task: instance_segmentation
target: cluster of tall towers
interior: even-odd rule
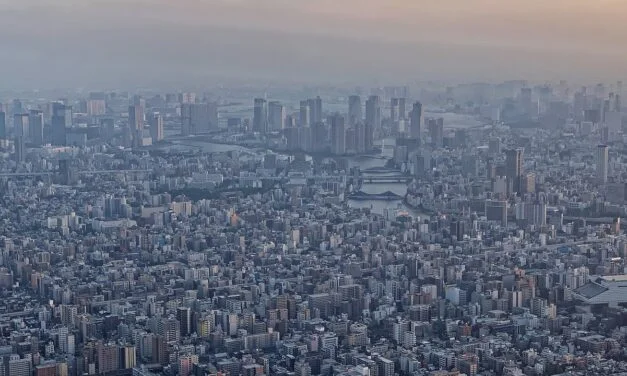
[[[348,97],[348,106],[346,114],[336,113],[325,114],[323,110],[323,103],[320,97],[312,98],[300,101],[297,110],[291,114],[286,113],[286,109],[280,102],[267,100],[263,98],[254,98],[253,118],[250,131],[262,134],[274,132],[281,132],[285,137],[287,149],[314,152],[329,151],[335,155],[369,153],[373,148],[375,135],[381,133],[383,124],[382,101],[378,95],[370,95],[363,104],[361,96],[353,95]],[[405,138],[415,138],[419,143],[422,126],[423,116],[421,103],[416,101],[409,114],[409,127],[401,127],[399,135]],[[390,115],[389,120],[398,128],[399,123],[405,124],[408,115],[406,106],[407,98],[391,98],[390,103]]]

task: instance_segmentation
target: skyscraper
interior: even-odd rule
[[[421,136],[422,112],[422,104],[419,102],[414,102],[412,110],[410,116],[410,132],[409,136],[413,139],[420,140]]]
[[[310,111],[310,125],[316,124],[320,122],[322,122],[323,115],[322,110],[322,101],[321,99],[318,95],[316,98],[310,99],[309,98],[308,103]]]
[[[350,96],[348,101],[349,105],[348,110],[348,126],[354,126],[363,120],[363,116],[362,109],[361,100],[360,96],[356,95]]]
[[[86,111],[89,116],[100,116],[105,115],[106,111],[106,105],[105,94],[101,92],[94,92],[89,94],[89,98],[86,103]]]
[[[268,121],[269,129],[273,131],[279,131],[285,128],[285,108],[281,103],[276,101],[268,102]]]
[[[300,101],[299,118],[299,123],[300,127],[305,127],[310,125],[311,123],[311,109],[310,104],[308,100],[302,100],[304,101]]]
[[[332,142],[332,149],[333,153],[337,155],[341,155],[346,153],[346,136],[345,121],[344,117],[336,113],[332,118],[331,124]]]
[[[24,137],[20,135],[17,135],[14,140],[14,147],[15,151],[14,158],[17,163],[20,163],[24,161],[25,147]]]
[[[431,141],[434,147],[443,147],[444,129],[443,118],[431,118],[427,120],[428,125],[428,129],[431,139]]]
[[[177,307],[177,319],[179,322],[180,328],[180,332],[181,336],[188,336],[191,334],[192,326],[191,324],[192,320],[191,309],[188,307]]]
[[[405,119],[407,115],[406,108],[406,98],[402,97],[400,98],[398,98],[398,112],[399,120],[404,119]]]
[[[181,106],[182,135],[199,134],[209,133],[213,129],[218,129],[218,124],[217,105],[214,103],[183,103]]]
[[[7,135],[6,122],[6,114],[4,111],[0,111],[0,139],[6,139]]]
[[[163,140],[164,136],[164,127],[163,118],[160,113],[154,113],[151,117],[149,122],[152,141],[154,143]]]
[[[29,118],[28,114],[20,114],[14,114],[14,133],[16,137],[23,137],[25,140],[28,136],[29,132]]]
[[[390,118],[392,122],[396,122],[397,121],[401,118],[399,114],[399,98],[392,98],[390,104]]]
[[[33,145],[37,146],[41,146],[43,143],[43,134],[44,130],[43,127],[44,123],[43,116],[43,112],[38,110],[31,110],[29,114],[29,137]]]
[[[519,193],[521,192],[521,188],[523,167],[522,168],[524,149],[522,148],[516,148],[514,149],[510,149],[506,151],[506,177],[508,181],[508,189],[510,193],[516,192]]]
[[[380,129],[381,125],[381,109],[380,98],[375,95],[370,96],[366,102],[366,125],[371,127],[374,131]]]
[[[267,101],[262,98],[254,98],[254,104],[253,123],[252,128],[253,132],[257,132],[263,134],[267,133],[268,125],[268,108]]]
[[[609,147],[606,145],[598,145],[597,150],[597,163],[596,167],[597,175],[597,179],[600,184],[606,184],[608,180],[608,171]]]
[[[66,144],[66,129],[72,126],[72,106],[67,106],[61,102],[54,102],[52,105],[51,132],[51,143],[56,146],[61,146]]]
[[[143,136],[144,124],[144,106],[136,101],[137,102],[129,107],[128,116],[128,122],[129,132],[133,146],[141,146],[141,141]]]

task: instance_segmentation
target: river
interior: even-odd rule
[[[357,208],[369,208],[374,212],[380,214],[385,214],[386,212],[398,210],[414,217],[428,217],[428,214],[409,208],[404,204],[402,199],[390,201],[378,200],[365,200],[361,201],[353,200],[348,200],[348,204],[352,207]],[[225,152],[238,150],[244,153],[257,153],[253,150],[245,147],[235,145],[219,144],[204,141],[192,140],[181,140],[176,142],[167,148],[171,150],[184,150],[190,147],[199,148],[207,152]],[[407,184],[403,183],[364,183],[361,189],[364,193],[377,194],[389,191],[404,197],[407,189]],[[445,118],[446,128],[466,128],[476,126],[480,123],[477,120],[469,116],[448,113],[440,114],[433,113],[428,115],[436,116]],[[387,160],[382,158],[362,156],[363,157],[347,157],[349,167],[358,167],[362,170],[374,167],[384,167]],[[381,156],[392,159],[393,153],[394,138],[388,138],[376,144],[381,147],[381,142],[388,147],[383,147]]]

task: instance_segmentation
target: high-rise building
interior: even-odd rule
[[[29,118],[28,114],[20,114],[14,114],[14,133],[16,137],[22,137],[25,139],[29,136]]]
[[[355,151],[358,153],[365,153],[368,149],[366,144],[368,141],[368,137],[366,136],[367,128],[365,124],[361,120],[354,125],[354,135],[355,139],[353,142],[355,146]]]
[[[132,345],[126,345],[121,348],[121,354],[122,358],[120,363],[122,369],[133,369],[136,365],[136,347]]]
[[[43,144],[44,130],[44,123],[43,112],[38,110],[31,110],[29,114],[29,137],[32,144],[36,146],[40,146]]]
[[[262,98],[254,98],[254,108],[252,130],[253,132],[257,132],[261,134],[267,133],[268,125],[268,108],[267,101]]]
[[[516,192],[518,193],[522,192],[521,188],[523,168],[523,160],[524,148],[516,148],[514,149],[510,149],[506,151],[506,166],[505,164],[506,172],[506,177],[508,181],[508,190],[510,194]]]
[[[406,108],[406,98],[402,97],[400,98],[398,98],[398,114],[399,120],[405,119],[407,115]]]
[[[6,139],[7,135],[6,118],[6,112],[2,111],[0,111],[0,139]]]
[[[105,374],[111,372],[116,371],[121,368],[119,366],[120,355],[118,346],[114,344],[104,344],[100,341],[97,345],[97,349],[98,371],[99,374]]]
[[[276,101],[268,102],[268,125],[270,130],[275,131],[280,131],[285,128],[285,108],[281,103]]]
[[[390,104],[390,118],[392,122],[395,122],[402,118],[399,114],[399,98],[392,98]]]
[[[93,92],[95,93],[90,93],[88,100],[86,102],[86,111],[89,116],[101,116],[106,114],[106,105],[105,94],[101,92],[97,93]]]
[[[502,226],[507,226],[507,211],[508,205],[507,201],[503,200],[488,200],[485,204],[485,213],[487,220],[500,222]]]
[[[133,146],[141,146],[142,142],[144,127],[144,111],[145,107],[140,103],[136,99],[136,103],[130,106],[128,112],[128,135],[130,136],[130,140]]]
[[[66,138],[67,128],[72,127],[72,107],[68,106],[61,102],[55,102],[52,104],[51,117],[51,144],[57,146],[62,146],[66,144]]]
[[[159,113],[154,113],[150,118],[149,123],[150,127],[150,131],[153,144],[160,141],[164,140],[164,124],[162,115]]]
[[[136,104],[129,106],[128,115],[129,128],[135,132],[140,131],[144,129],[144,107],[140,104]]]
[[[311,123],[311,109],[310,104],[308,100],[302,100],[304,101],[300,101],[299,118],[299,126],[301,127],[305,127],[310,125]]]
[[[381,127],[381,105],[379,96],[374,95],[370,96],[366,102],[366,119],[365,121],[367,126],[369,126],[374,130],[379,130]]]
[[[348,110],[348,126],[355,126],[357,123],[362,122],[363,118],[361,100],[360,96],[356,95],[351,95],[348,100],[349,105]]]
[[[188,307],[177,307],[177,319],[179,322],[180,328],[180,332],[181,336],[188,336],[191,334],[192,326],[192,320],[191,309]]]
[[[16,354],[12,354],[9,358],[7,367],[8,373],[7,375],[14,376],[31,376],[32,370],[32,363],[31,359],[27,358],[20,358],[20,356]]]
[[[442,147],[444,138],[444,129],[443,118],[431,118],[427,120],[429,134],[430,132],[431,141],[434,147]]]
[[[598,182],[602,184],[606,184],[608,180],[608,174],[609,152],[609,147],[606,145],[598,145],[597,150],[597,158],[596,164],[597,178]]]
[[[20,163],[24,161],[25,149],[25,144],[24,137],[20,135],[19,135],[15,137],[14,142],[14,147],[15,151],[14,158],[17,163]]]
[[[421,136],[422,118],[422,104],[419,102],[415,102],[413,105],[412,110],[410,114],[410,128],[409,137],[416,140],[420,141]]]
[[[331,127],[332,141],[332,150],[334,154],[341,155],[346,153],[346,137],[345,120],[343,116],[337,114],[332,117]]]
[[[192,372],[194,364],[198,364],[198,355],[191,354],[189,355],[181,356],[178,360],[178,375],[183,376],[189,376]]]
[[[182,135],[201,134],[208,133],[212,130],[218,128],[218,122],[217,105],[214,103],[183,103],[181,106]],[[264,131],[266,128],[264,125]]]
[[[310,112],[310,125],[316,124],[320,122],[322,122],[323,117],[322,108],[322,101],[321,99],[318,95],[316,98],[310,99],[307,101],[309,106]]]

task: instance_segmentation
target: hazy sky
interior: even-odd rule
[[[99,86],[153,86],[248,79],[330,83],[334,82],[397,83],[431,80],[464,81],[526,78],[536,80],[565,78],[578,81],[617,80],[627,77],[627,1],[623,0],[0,0],[1,89],[11,88]]]

